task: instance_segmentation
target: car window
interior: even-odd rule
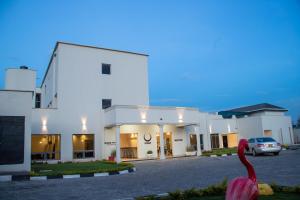
[[[248,142],[250,143],[254,143],[254,139],[249,139]]]
[[[271,138],[265,137],[267,138],[256,138],[256,141],[259,142],[272,142],[276,141],[272,138]]]

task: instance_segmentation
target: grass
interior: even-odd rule
[[[203,151],[202,154],[204,156],[216,155],[221,156],[223,154],[230,154],[237,153],[237,148],[235,147],[233,148],[226,148],[218,149],[214,149],[210,151]]]
[[[275,193],[274,195],[270,196],[261,196],[260,195],[259,200],[298,200],[300,199],[300,195],[299,194],[291,193],[287,193],[281,192],[279,193]],[[223,196],[219,195],[220,196],[212,196],[198,197],[190,198],[187,200],[224,200],[225,198],[224,194]],[[161,200],[163,200],[162,198]],[[166,198],[165,200],[167,200]]]
[[[224,200],[227,186],[227,181],[225,178],[225,180],[218,184],[209,186],[209,187],[201,189],[196,189],[194,188],[187,190],[182,191],[178,190],[174,192],[169,192],[167,196],[161,197],[151,196],[141,197],[137,197],[136,200]],[[270,185],[274,191],[274,195],[266,196],[259,196],[259,200],[274,200],[272,199],[281,200],[299,200],[300,198],[300,186],[289,187],[287,186],[279,186],[275,184]]]
[[[82,162],[74,163],[70,162],[55,164],[32,164],[32,167],[31,176],[58,176],[62,175],[81,174],[99,173],[108,172],[113,172],[117,171],[126,170],[134,167],[133,164],[129,163],[122,163],[116,164],[115,162],[103,161],[94,161],[92,162]]]

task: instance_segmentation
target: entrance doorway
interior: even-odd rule
[[[228,140],[227,135],[223,135],[222,137],[223,143],[223,148],[228,148]]]
[[[197,148],[197,141],[196,134],[190,134],[190,146],[193,147],[193,148],[196,152]]]
[[[172,133],[170,132],[165,132],[164,135],[164,148],[165,156],[172,157],[173,154],[172,149]],[[157,152],[159,158],[160,155],[160,135],[158,134],[156,135],[157,143]]]
[[[124,133],[120,134],[120,150],[121,158],[124,159],[136,159],[138,158],[137,151],[137,138],[138,134],[136,133]]]

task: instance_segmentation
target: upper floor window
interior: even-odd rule
[[[41,94],[40,93],[36,93],[35,100],[35,108],[41,108]]]
[[[111,65],[110,64],[106,64],[102,63],[102,74],[111,74]]]
[[[111,104],[112,100],[110,99],[102,99],[102,109],[105,109],[111,107]]]

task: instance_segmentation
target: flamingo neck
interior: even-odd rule
[[[247,148],[248,148],[248,144],[247,140],[242,139],[239,144],[238,149],[238,154],[240,161],[244,164],[247,169],[249,179],[250,179],[255,182],[256,182],[256,175],[253,167],[250,162],[246,159],[244,152],[244,149]]]

